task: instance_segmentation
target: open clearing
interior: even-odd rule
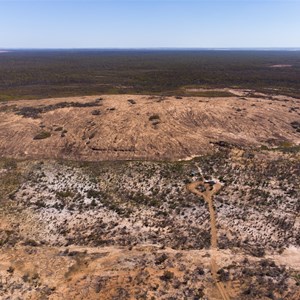
[[[250,97],[239,96],[222,98],[184,97],[168,97],[124,95],[94,96],[8,102],[0,104],[0,152],[3,157],[28,158],[63,158],[81,160],[113,160],[134,159],[175,160],[207,153],[215,149],[214,143],[221,141],[234,145],[259,147],[263,145],[268,146],[278,146],[284,144],[298,145],[300,141],[300,100],[282,96],[271,97],[261,94],[252,93]]]

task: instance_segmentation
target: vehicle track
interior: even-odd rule
[[[195,194],[200,197],[203,197],[209,208],[210,217],[211,235],[211,246],[210,248],[212,252],[211,259],[211,271],[214,282],[223,300],[231,300],[224,286],[220,281],[217,274],[218,268],[216,261],[217,255],[218,257],[217,235],[216,220],[216,216],[213,204],[213,195],[217,193],[221,189],[222,185],[217,181],[212,187],[209,183],[206,183],[203,179],[200,181],[196,181],[191,183],[187,185],[187,190]],[[200,186],[205,187],[205,191],[202,192],[196,188]]]

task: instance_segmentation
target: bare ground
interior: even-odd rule
[[[0,107],[0,154],[5,157],[28,158],[62,158],[84,160],[147,159],[162,160],[166,159],[171,160],[182,159],[186,157],[208,153],[214,149],[213,143],[221,140],[233,144],[241,146],[254,146],[269,145],[273,143],[285,143],[300,144],[300,135],[298,129],[292,127],[291,122],[299,122],[299,100],[282,96],[274,97],[263,95],[253,97],[209,98],[188,97],[180,99],[172,97],[139,96],[127,95],[102,96],[103,100],[95,102],[98,96],[22,101],[3,103]],[[37,139],[39,135],[46,133],[41,139]]]

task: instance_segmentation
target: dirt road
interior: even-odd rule
[[[211,238],[211,270],[212,276],[219,292],[221,296],[221,299],[226,300],[230,299],[228,294],[223,284],[219,280],[217,272],[218,270],[217,262],[216,262],[218,255],[217,236],[216,219],[216,215],[214,210],[213,201],[213,195],[220,190],[222,186],[218,181],[213,184],[207,183],[203,181],[198,181],[188,184],[187,187],[188,191],[192,192],[200,197],[203,197],[205,201],[208,205],[210,214]],[[198,187],[202,187],[203,191],[199,191]]]

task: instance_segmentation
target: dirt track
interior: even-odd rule
[[[223,300],[228,300],[230,299],[226,290],[221,281],[219,281],[217,273],[218,269],[217,262],[218,254],[217,237],[216,216],[213,204],[213,195],[219,191],[222,187],[220,183],[218,182],[211,187],[207,182],[206,184],[203,180],[201,181],[197,181],[187,185],[187,189],[191,192],[199,196],[199,197],[203,197],[205,201],[208,205],[210,214],[211,239],[211,270],[212,276],[220,294]],[[197,188],[201,186],[205,188],[205,192],[200,192]]]
[[[134,159],[175,160],[210,152],[216,147],[215,142],[221,141],[242,146],[254,146],[258,147],[275,143],[287,143],[300,144],[299,133],[291,126],[291,122],[299,120],[299,100],[280,96],[271,100],[267,97],[247,98],[237,96],[229,98],[207,98],[187,97],[183,98],[128,95],[110,95],[108,96],[95,96],[37,100],[23,100],[4,103],[0,103],[0,150],[1,156],[11,156],[19,158],[63,158],[79,160],[113,160]],[[43,139],[33,139],[42,132],[47,132],[48,136]],[[39,109],[42,113],[29,114]],[[22,114],[22,109],[27,111],[27,115]],[[93,103],[101,97],[101,101]]]

